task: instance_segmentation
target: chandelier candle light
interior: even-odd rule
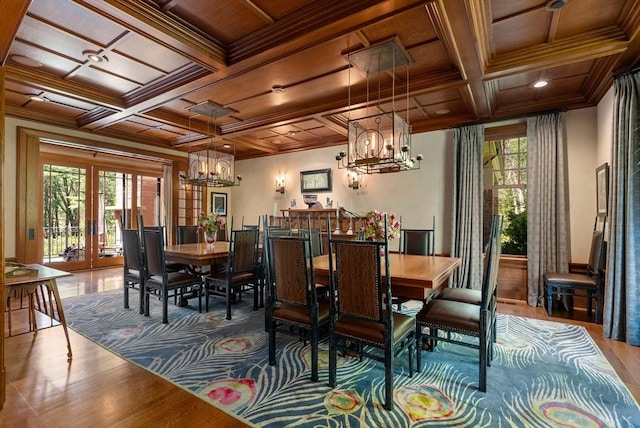
[[[411,154],[411,127],[408,122],[409,112],[409,87],[408,70],[411,60],[398,39],[394,39],[348,54],[348,61],[352,68],[357,68],[365,74],[367,80],[366,93],[366,115],[351,120],[351,112],[354,108],[351,98],[352,87],[349,85],[349,118],[347,123],[348,141],[347,150],[339,152],[336,156],[340,168],[344,168],[364,174],[385,173],[414,170],[420,168],[420,162],[424,157],[420,154],[414,157]],[[407,120],[403,119],[395,110],[395,98],[396,66],[404,66],[406,73],[406,99],[407,103],[406,116]],[[382,84],[383,72],[389,72],[391,79],[390,110],[386,110],[382,105]],[[372,76],[377,76],[378,99],[373,107],[369,102],[369,80]],[[369,114],[370,109],[374,110],[375,114]]]

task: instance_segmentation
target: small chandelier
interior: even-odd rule
[[[217,151],[211,147],[206,149],[188,153],[188,169],[187,173],[181,172],[179,176],[181,183],[195,186],[210,187],[225,187],[238,186],[243,177],[235,174],[235,155]],[[232,113],[233,111],[210,101],[191,107],[192,112],[205,115],[209,117],[208,125],[211,125],[211,120]],[[209,143],[212,147],[216,128],[213,122],[213,131],[208,128],[209,138]],[[226,143],[223,147],[229,147]]]
[[[411,60],[397,38],[394,39],[354,52],[347,56],[351,66],[359,68],[365,75],[367,80],[367,111],[369,111],[369,79],[373,76],[378,76],[378,97],[375,107],[376,113],[353,119],[349,118],[347,123],[348,141],[347,150],[339,152],[336,156],[339,168],[345,168],[367,174],[396,172],[420,169],[421,154],[413,157],[411,153],[411,126],[395,111],[395,94],[396,66],[405,66],[406,74],[407,108],[406,115],[408,119],[409,111],[408,93],[409,89],[408,74],[408,66]],[[392,80],[391,111],[383,111],[381,107],[381,73],[389,70]],[[351,86],[349,86],[349,117],[351,114]]]

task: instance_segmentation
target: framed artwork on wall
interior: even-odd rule
[[[211,195],[211,208],[210,212],[214,214],[225,216],[227,215],[227,194],[223,193],[211,192],[210,197]]]
[[[300,177],[301,193],[332,191],[331,168],[327,169],[323,169],[306,171],[300,171]]]
[[[597,206],[597,217],[606,217],[608,213],[608,193],[609,177],[609,173],[608,162],[596,168],[596,184]]]

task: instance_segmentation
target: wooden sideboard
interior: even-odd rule
[[[327,250],[327,225],[329,220],[332,234],[339,232],[340,235],[355,239],[360,228],[360,219],[352,219],[336,208],[326,208],[322,209],[312,208],[307,209],[285,209],[281,210],[283,217],[288,219],[291,230],[296,230],[302,228],[307,228],[307,219],[310,219],[311,228],[320,230],[323,237],[323,247]],[[349,233],[350,229],[352,233]]]

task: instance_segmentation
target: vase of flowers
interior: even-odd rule
[[[225,223],[224,218],[216,214],[210,214],[206,215],[203,211],[198,218],[198,227],[204,231],[205,241],[210,244],[214,243],[216,241],[217,235],[218,230],[222,228]]]
[[[387,229],[388,239],[390,240],[398,238],[399,234],[400,225],[397,220],[397,216],[393,213],[380,212],[376,210],[368,211],[364,217],[363,234],[366,239],[377,241],[383,240],[385,235],[384,226],[384,217],[387,216]]]

